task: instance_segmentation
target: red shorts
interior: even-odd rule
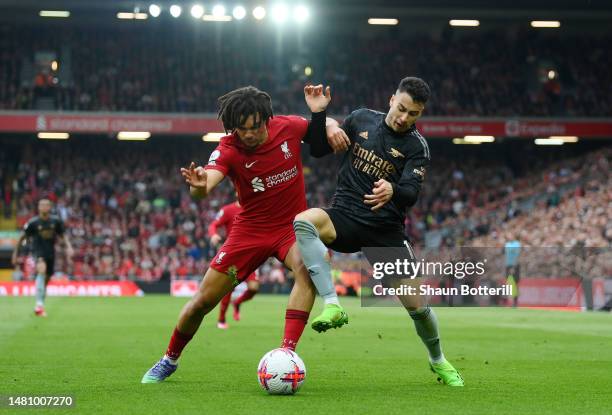
[[[235,281],[236,285],[246,279],[268,259],[273,256],[283,263],[290,249],[296,241],[292,224],[282,228],[262,229],[247,228],[239,225],[234,225],[225,242],[211,262],[210,267],[219,272],[226,274]]]
[[[248,276],[244,281],[253,281],[258,282],[259,280],[258,276],[258,272],[256,271],[254,272],[253,272],[249,275]]]

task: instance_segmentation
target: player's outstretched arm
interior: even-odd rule
[[[26,236],[24,231],[22,233],[17,242],[14,249],[11,260],[12,265],[15,266],[17,265],[18,253],[19,248],[20,248],[22,243]]]
[[[338,122],[335,119],[327,117],[326,122],[326,129],[327,141],[334,151],[334,153],[342,152],[348,150],[350,144],[350,140],[348,136],[344,130],[340,126]]]
[[[324,85],[320,84],[315,86],[311,85],[305,85],[304,90],[305,100],[312,113],[317,113],[325,111],[331,100],[331,90],[328,85],[323,93],[323,86]]]
[[[74,250],[68,236],[65,232],[62,236],[62,240],[66,250],[66,255],[69,260],[71,260],[74,254]]]
[[[220,171],[212,169],[207,171],[201,166],[196,166],[194,162],[192,162],[188,168],[181,168],[180,171],[185,181],[190,187],[190,193],[193,198],[198,199],[202,199],[208,196],[209,193],[222,181],[225,176]]]
[[[330,136],[327,132],[327,126],[339,125],[335,120],[326,117],[325,111],[331,100],[331,91],[329,86],[324,89],[322,85],[313,86],[308,84],[304,89],[305,100],[312,113],[306,136],[304,137],[304,141],[310,144],[310,153],[315,157],[321,157],[331,153],[347,150],[349,142],[348,137],[344,140],[341,135],[336,133]]]

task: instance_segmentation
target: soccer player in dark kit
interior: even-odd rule
[[[332,123],[327,128],[328,136],[350,138],[350,147],[341,164],[337,187],[331,208],[324,209],[314,208],[298,214],[294,223],[295,233],[303,260],[319,293],[325,301],[324,312],[312,321],[312,328],[320,332],[340,327],[348,322],[348,317],[339,303],[332,280],[327,248],[346,253],[358,252],[364,247],[404,247],[406,257],[415,260],[412,248],[404,236],[405,209],[416,203],[430,160],[430,152],[426,141],[416,128],[415,122],[422,114],[430,94],[429,86],[420,78],[408,77],[401,80],[395,93],[390,100],[390,108],[387,114],[367,109],[356,110],[345,119],[341,127]],[[398,297],[413,319],[416,330],[429,352],[430,367],[444,384],[455,386],[464,386],[463,379],[454,367],[445,359],[441,349],[437,321],[434,311],[419,298]]]
[[[36,303],[34,311],[37,316],[46,317],[46,312],[44,308],[44,303],[46,295],[46,288],[49,281],[54,272],[55,256],[55,242],[59,239],[65,244],[67,258],[71,258],[73,254],[73,249],[66,234],[63,221],[57,216],[51,214],[52,202],[48,199],[44,198],[38,201],[38,215],[31,218],[24,227],[24,232],[19,238],[15,249],[13,253],[12,260],[13,265],[17,265],[17,259],[18,251],[24,239],[29,239],[32,255],[36,262],[35,295],[36,299]]]
[[[314,301],[315,291],[307,271],[302,262],[295,240],[292,223],[295,215],[306,209],[305,187],[300,154],[302,140],[310,145],[310,153],[316,157],[329,153],[334,146],[334,138],[328,143],[326,136],[326,109],[331,99],[330,90],[319,85],[304,87],[305,100],[312,113],[310,122],[299,116],[273,116],[270,95],[253,87],[240,88],[219,98],[219,116],[230,135],[225,136],[211,154],[206,167],[196,167],[194,163],[180,170],[194,198],[205,198],[227,175],[232,181],[243,209],[235,219],[231,231],[206,272],[198,291],[182,310],[165,355],[142,377],[142,383],[155,383],[163,381],[176,370],[178,359],[183,349],[197,331],[205,315],[211,311],[224,296],[259,267],[270,257],[274,256],[295,273],[295,283],[288,301],[282,346],[294,350],[306,324]]]

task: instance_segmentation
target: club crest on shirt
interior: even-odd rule
[[[288,146],[288,142],[286,141],[283,143],[282,143],[280,147],[282,152],[283,152],[285,160],[286,159],[288,159],[292,157],[292,154]]]
[[[394,148],[391,148],[391,150],[387,152],[390,154],[395,158],[401,157],[403,158],[405,157],[401,152]]]
[[[365,139],[368,139],[368,131],[364,131],[359,133],[359,136]]]

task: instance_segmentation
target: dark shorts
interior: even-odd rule
[[[338,252],[347,253],[352,253],[361,251],[363,247],[392,247],[403,248],[407,247],[412,254],[412,248],[406,239],[402,229],[399,226],[395,227],[383,227],[375,225],[370,225],[359,222],[352,218],[346,213],[334,208],[327,208],[323,210],[329,215],[336,232],[336,239],[331,243],[327,245],[330,249]]]
[[[38,256],[34,255],[36,262],[38,262],[38,260],[42,260],[45,262],[46,266],[46,275],[47,279],[51,277],[53,275],[54,271],[54,265],[55,261],[54,257],[52,257]]]

